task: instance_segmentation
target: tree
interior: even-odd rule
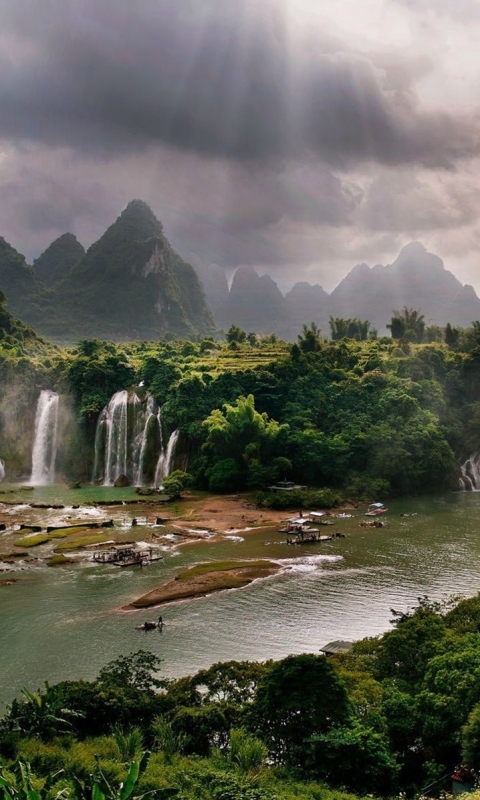
[[[335,318],[330,315],[329,322],[331,333],[331,338],[334,340],[339,340],[343,338],[353,339],[359,341],[363,341],[369,339],[370,322],[366,320],[365,321],[355,318]]]
[[[247,335],[245,331],[239,327],[232,324],[226,334],[226,339],[229,344],[234,342],[238,344],[242,344],[246,341]]]
[[[188,473],[178,470],[176,470],[163,479],[163,488],[166,494],[170,495],[171,498],[175,499],[180,497],[182,493],[192,482],[192,476]]]
[[[321,331],[315,322],[311,322],[310,325],[303,324],[302,333],[298,337],[298,345],[301,350],[306,353],[319,351],[321,348]]]
[[[150,692],[165,686],[165,681],[159,680],[155,676],[159,669],[162,660],[152,653],[141,649],[126,656],[122,656],[103,667],[99,673],[98,682],[102,684],[114,684],[120,687],[129,687],[141,692]]]
[[[203,427],[206,432],[206,440],[203,446],[204,452],[210,457],[211,465],[207,470],[211,490],[222,486],[226,489],[241,488],[247,484],[250,466],[253,470],[258,470],[259,465],[270,466],[274,458],[281,455],[286,441],[288,425],[280,425],[274,420],[269,420],[266,413],[261,414],[256,411],[253,395],[238,397],[234,404],[225,404],[222,411],[216,408],[203,423]]]
[[[410,614],[396,614],[396,628],[384,635],[377,653],[375,671],[378,679],[393,678],[399,682],[398,686],[414,687],[422,679],[429,659],[436,655],[444,640],[446,626],[444,618],[440,614],[437,605],[429,603],[428,598],[419,598],[419,604]]]
[[[260,682],[252,709],[253,719],[268,747],[272,758],[278,763],[297,765],[305,764],[309,749],[308,743],[313,736],[327,733],[333,726],[347,722],[351,711],[346,690],[333,668],[325,657],[308,654],[288,657],[275,663]]]
[[[454,348],[458,345],[458,343],[460,332],[459,328],[452,327],[450,323],[448,322],[445,328],[445,333],[444,337],[446,343],[449,347]]]
[[[395,309],[391,321],[386,327],[390,329],[392,338],[415,343],[423,343],[425,332],[425,322],[424,315],[421,315],[419,311],[405,307],[400,311]]]
[[[334,727],[325,734],[312,737],[312,750],[309,766],[324,780],[330,785],[339,786],[362,795],[370,794],[390,796],[393,792],[399,768],[389,746],[388,738],[356,721],[352,725]]]

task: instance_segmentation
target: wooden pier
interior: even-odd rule
[[[140,566],[144,567],[163,558],[155,547],[139,547],[131,543],[126,543],[122,544],[113,544],[107,549],[100,549],[93,552],[93,561],[97,563],[106,564],[110,564],[121,567]]]

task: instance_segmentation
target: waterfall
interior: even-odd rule
[[[34,485],[45,485],[54,483],[55,475],[55,463],[57,446],[58,409],[59,395],[49,390],[42,390],[38,399],[35,420],[35,431],[32,455],[32,469],[30,483]]]
[[[172,469],[177,441],[179,436],[179,430],[177,429],[170,435],[166,451],[162,448],[157,464],[155,476],[155,486],[161,486],[163,479],[169,475]]]
[[[148,434],[149,426],[154,418],[158,418],[159,412],[156,402],[152,396],[148,395],[147,399],[143,425],[141,431],[136,438],[136,451],[134,461],[136,463],[135,472],[135,484],[141,486],[144,484],[144,469],[148,440]]]
[[[476,453],[464,462],[461,466],[462,477],[459,479],[460,483],[460,488],[465,491],[480,491],[480,453]]]
[[[5,477],[5,464],[4,460],[0,458],[0,483]]]
[[[153,468],[157,461],[162,450],[162,441],[160,411],[154,398],[150,394],[142,401],[136,394],[123,390],[114,394],[99,416],[95,436],[95,453],[93,475],[93,482],[101,482],[105,485],[113,485],[121,475],[125,475],[131,484],[144,485],[148,478],[153,479]],[[153,465],[148,468],[153,457]]]

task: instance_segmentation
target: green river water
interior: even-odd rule
[[[280,658],[290,653],[313,652],[332,639],[356,639],[388,630],[392,608],[404,610],[426,593],[431,599],[445,599],[453,594],[472,595],[480,589],[480,493],[456,493],[389,504],[385,529],[360,528],[361,512],[356,510],[354,519],[337,520],[334,530],[342,530],[347,536],[325,544],[289,547],[275,528],[241,535],[242,531],[227,533],[221,541],[188,545],[177,550],[165,539],[164,560],[144,569],[83,564],[55,569],[40,565],[0,575],[1,579],[16,577],[18,582],[0,586],[0,708],[25,686],[35,689],[48,682],[80,677],[91,678],[110,660],[140,648],[150,649],[163,659],[162,672],[170,677],[188,674],[220,660]],[[156,610],[125,612],[120,607],[172,577],[179,567],[207,560],[262,557],[280,561],[284,569],[280,574],[241,589],[165,606],[160,610],[166,622],[163,632],[142,633],[134,628],[145,619],[155,618]],[[28,502],[43,500],[80,504],[111,495],[112,490],[95,487],[73,492],[60,487],[46,487],[18,495]],[[93,519],[109,518],[108,508],[63,511],[23,508],[24,522],[54,524],[72,514],[76,520],[81,512]],[[130,522],[134,515],[140,522],[135,535],[146,538],[152,531],[144,526],[146,510],[135,506],[123,506],[115,521],[131,533]],[[6,521],[20,509],[0,506],[0,519]],[[132,490],[115,490],[115,499],[132,497]],[[401,512],[418,512],[416,517],[400,517]],[[17,495],[2,495],[3,499],[16,499]],[[37,549],[43,554],[50,544]],[[150,520],[157,513],[149,509]]]

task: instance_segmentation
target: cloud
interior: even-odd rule
[[[322,31],[289,26],[279,4],[269,0],[204,0],[201,4],[196,0],[145,0],[134,4],[127,0],[82,0],[47,0],[40,6],[32,0],[18,0],[0,11],[0,20],[8,46],[0,71],[0,137],[66,146],[103,158],[164,144],[208,156],[245,160],[303,158],[306,152],[341,167],[369,159],[386,164],[419,163],[429,167],[451,168],[457,160],[479,153],[480,143],[475,116],[422,108],[410,87],[401,86],[391,70],[379,68],[369,56],[326,36]],[[409,74],[409,64],[404,60],[404,74]],[[418,69],[413,60],[412,77]]]
[[[424,13],[429,13],[440,16],[449,17],[467,22],[472,21],[478,21],[478,4],[477,0],[393,0],[393,2],[406,7],[415,14]]]
[[[386,171],[372,182],[366,194],[358,220],[369,230],[408,233],[413,239],[419,235],[439,229],[445,231],[464,227],[473,224],[477,221],[480,202],[480,187],[468,177],[463,176],[435,175],[431,173],[414,174],[410,171],[393,171]]]

